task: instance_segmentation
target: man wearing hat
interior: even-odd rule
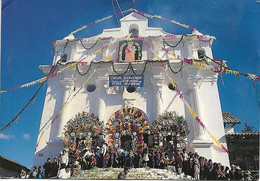
[[[231,166],[231,170],[229,171],[230,179],[231,180],[235,180],[235,178],[236,166],[232,164]]]
[[[246,180],[250,181],[254,179],[253,178],[250,171],[247,171],[246,174]]]
[[[97,167],[100,167],[101,169],[100,156],[101,151],[99,146],[96,147],[96,152],[95,156]]]
[[[73,169],[73,176],[75,176],[80,175],[81,171],[81,167],[78,161],[75,161]]]
[[[242,178],[242,172],[240,167],[238,166],[236,166],[236,169],[234,177],[235,180],[241,180]]]

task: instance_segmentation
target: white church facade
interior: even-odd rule
[[[121,28],[104,29],[102,33],[93,37],[80,39],[74,39],[74,37],[67,37],[63,40],[58,40],[54,43],[55,53],[52,66],[41,66],[42,71],[46,74],[55,66],[57,75],[49,79],[39,131],[38,142],[33,165],[43,165],[48,157],[58,156],[59,152],[64,149],[64,142],[68,121],[75,119],[79,116],[84,117],[85,113],[94,114],[102,124],[103,129],[114,125],[108,125],[121,113],[132,113],[139,111],[141,116],[136,119],[147,121],[145,126],[151,126],[158,116],[166,112],[171,112],[185,119],[189,128],[189,134],[185,137],[187,151],[197,152],[201,156],[223,164],[229,166],[228,153],[221,150],[214,142],[208,133],[209,131],[226,148],[226,142],[220,101],[217,83],[218,73],[211,70],[204,69],[183,62],[180,57],[192,60],[198,60],[201,52],[208,57],[213,58],[211,47],[214,40],[214,36],[204,35],[195,30],[189,35],[176,35],[165,32],[162,28],[148,27],[148,19],[134,12],[120,19]],[[170,77],[174,81],[186,101],[196,113],[207,129],[207,132],[194,118],[173,85]],[[107,143],[115,132],[105,132],[104,138]],[[216,65],[211,61],[207,61],[207,65]]]

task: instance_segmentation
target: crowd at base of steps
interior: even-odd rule
[[[33,167],[29,173],[26,173],[23,169],[21,172],[20,178],[63,178],[76,177],[80,174],[82,170],[91,169],[95,167],[104,168],[112,167],[113,168],[142,168],[146,167],[163,169],[167,168],[171,168],[173,172],[177,172],[179,174],[183,173],[192,177],[197,180],[258,180],[258,173],[252,174],[249,172],[245,172],[238,166],[232,165],[231,168],[222,165],[211,160],[200,156],[196,153],[191,153],[193,152],[186,153],[185,150],[172,152],[155,152],[151,149],[144,150],[142,154],[135,153],[120,149],[114,152],[113,150],[104,151],[105,144],[103,144],[101,148],[97,147],[95,151],[86,149],[82,158],[74,158],[70,156],[66,150],[61,151],[59,156],[54,158],[52,162],[49,157],[43,166]]]

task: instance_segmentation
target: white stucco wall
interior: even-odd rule
[[[77,73],[74,66],[67,69],[57,76],[48,80],[48,84],[38,139],[41,137],[41,130],[45,130],[35,154],[34,165],[40,165],[44,163],[48,157],[58,156],[59,151],[63,150],[62,133],[64,125],[79,112],[83,111],[97,114],[101,120],[107,121],[114,112],[125,106],[133,106],[142,110],[147,116],[151,125],[156,116],[166,111],[174,111],[180,116],[184,116],[191,130],[187,138],[188,142],[188,151],[195,151],[206,158],[210,158],[225,165],[229,165],[228,153],[220,152],[206,132],[198,125],[176,92],[167,88],[170,82],[169,77],[172,77],[177,84],[185,99],[196,112],[209,131],[226,147],[226,141],[224,135],[224,130],[221,107],[217,84],[217,74],[209,70],[203,70],[188,64],[184,64],[181,72],[177,74],[173,74],[166,65],[166,70],[162,66],[159,62],[148,63],[144,76],[144,87],[140,88],[134,93],[128,93],[124,87],[109,87],[108,82],[108,76],[115,74],[110,63],[103,63],[89,80],[85,87],[81,88],[82,85],[99,64],[92,65],[91,71],[86,75],[82,76]],[[100,40],[93,49],[87,51],[81,45],[80,41],[69,42],[65,48],[66,41],[57,41],[55,45],[56,51],[53,60],[54,65],[60,59],[60,55],[64,52],[68,54],[67,62],[71,62],[78,61],[85,57],[84,62],[88,62],[88,65],[83,65],[79,68],[81,72],[86,72],[91,62],[103,61],[109,54],[113,52],[117,45],[115,44],[104,51],[94,55],[87,56],[110,42],[107,40]],[[122,38],[129,34],[129,28],[138,26],[139,34],[146,37],[148,36],[169,35],[160,28],[154,28],[148,27],[148,19],[134,13],[132,13],[121,20],[121,28],[104,30],[104,32],[96,37],[107,37]],[[183,42],[173,50],[180,57],[198,59],[197,50],[201,47],[205,49],[207,56],[212,57],[211,45],[212,41],[202,42],[197,38],[183,37]],[[152,51],[143,44],[143,60],[148,60],[156,59]],[[61,110],[69,98],[73,98],[62,113],[58,117],[51,126],[48,126],[53,119]],[[132,63],[137,73],[142,72],[145,62]],[[118,72],[124,72],[128,64],[126,63],[118,63],[114,66]],[[166,42],[173,46],[182,39],[182,35],[176,35],[175,39],[170,39]],[[153,46],[154,51],[163,59],[167,59],[170,57],[162,51]],[[92,38],[81,40],[87,48],[96,43]],[[180,68],[180,60],[175,60],[170,63],[172,68],[176,71]],[[86,88],[89,84],[97,86],[95,92],[88,92]],[[114,53],[111,58],[112,60],[117,59],[118,54]],[[162,39],[154,39],[158,44],[162,45]],[[62,69],[63,65],[58,65],[58,70]],[[47,72],[50,68],[47,67],[42,70]],[[166,46],[165,48],[171,50],[173,49]],[[215,37],[208,36],[210,40]],[[127,74],[133,74],[130,70]],[[80,92],[76,93],[80,88]]]

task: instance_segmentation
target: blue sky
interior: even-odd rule
[[[53,55],[51,42],[62,38],[81,26],[110,15],[114,13],[111,0],[97,0],[93,1],[75,0],[2,0],[3,11],[2,9],[1,76],[1,91],[44,77],[38,65],[52,64]],[[202,33],[217,37],[213,44],[213,54],[215,58],[227,60],[228,66],[233,69],[245,73],[259,74],[260,66],[260,4],[255,0],[240,1],[234,0],[163,0],[136,0],[135,6],[139,11],[154,15],[155,14],[187,24],[197,29]],[[17,123],[12,124],[8,137],[5,130],[0,136],[0,155],[4,156],[21,163],[28,167],[32,165],[46,89],[45,87],[19,118]],[[221,102],[223,112],[229,112],[243,122],[235,128],[238,132],[243,128],[245,122],[259,131],[260,89],[257,80],[255,89],[251,80],[242,76],[240,80],[232,74],[223,75],[224,85],[218,82]],[[0,95],[0,129],[14,118],[37,90],[40,84],[29,87],[15,90]],[[104,28],[119,27],[115,17],[95,25],[75,34],[76,38],[88,37],[101,33]],[[188,34],[192,31],[163,20],[155,19],[149,19],[149,26],[161,27],[167,32],[175,34]],[[118,0],[122,10],[132,8],[132,0]],[[116,2],[114,1],[115,9],[119,12]]]

